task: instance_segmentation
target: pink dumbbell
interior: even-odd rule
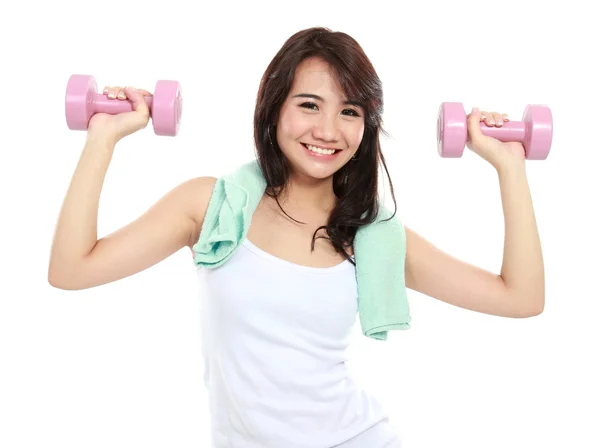
[[[65,114],[68,127],[72,130],[87,130],[90,118],[96,113],[116,114],[133,111],[133,105],[129,100],[111,99],[107,95],[97,93],[97,84],[93,76],[73,74],[69,79],[66,91],[65,106]],[[179,82],[175,81],[161,80],[156,83],[155,91],[152,97],[144,97],[149,108],[155,134],[163,136],[174,136],[178,133],[182,110],[181,88]]]
[[[497,139],[504,142],[521,142],[525,150],[525,158],[531,160],[545,160],[549,154],[553,133],[553,124],[551,111],[548,107],[540,105],[527,105],[521,121],[506,121],[501,127],[489,126],[482,122],[480,126],[483,134]],[[445,102],[440,105],[437,125],[438,151],[439,155],[446,158],[460,158],[466,145],[468,133],[467,126],[467,116],[461,103],[451,102]]]

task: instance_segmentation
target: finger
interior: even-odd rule
[[[490,137],[486,136],[483,132],[481,125],[481,113],[475,106],[470,114],[467,119],[467,128],[468,132],[467,139],[467,144],[469,148],[483,148],[490,139]],[[489,113],[488,116],[489,119]]]
[[[128,98],[132,101],[134,110],[141,112],[145,114],[149,114],[148,106],[144,100],[144,96],[139,90],[132,87],[124,87],[124,91]]]
[[[482,112],[479,111],[475,106],[470,113],[467,118],[468,138],[470,142],[476,143],[480,141],[483,136],[480,126]]]
[[[504,122],[508,122],[509,120],[508,114],[505,113],[500,115],[502,115],[502,118]]]
[[[117,86],[113,87],[109,86],[105,86],[103,89],[103,93],[111,98],[115,99],[113,98],[126,99],[128,94],[125,92],[125,87],[121,87]],[[144,96],[153,96],[152,93],[144,89],[135,89],[139,92]]]
[[[142,89],[137,89],[138,92],[142,93],[142,95],[147,96],[151,96],[154,95],[150,92],[146,90]]]
[[[121,87],[116,86],[118,87],[105,87],[104,92],[110,99],[114,99],[116,98],[118,93],[121,88]]]
[[[496,112],[492,112],[494,113],[492,114],[495,124],[496,127],[500,127],[502,126],[504,122],[503,118],[501,114]]]
[[[483,120],[487,126],[494,126],[495,124],[494,115],[493,117],[493,112],[482,112],[482,116],[483,114],[485,118]]]

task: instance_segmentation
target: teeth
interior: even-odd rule
[[[310,151],[318,153],[318,154],[329,155],[333,154],[336,151],[334,150],[328,150],[313,146],[314,145],[305,145]]]

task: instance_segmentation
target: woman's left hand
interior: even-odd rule
[[[484,135],[480,127],[480,122],[484,122],[488,126],[493,126],[500,127],[509,121],[507,114],[492,112],[479,111],[478,108],[473,108],[472,112],[467,117],[468,136],[467,147],[487,161],[498,170],[508,165],[521,164],[525,162],[525,151],[521,142],[502,142],[495,138]]]

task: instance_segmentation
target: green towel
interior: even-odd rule
[[[356,234],[353,247],[356,271],[359,311],[359,316],[363,334],[377,340],[387,340],[389,330],[409,330],[411,320],[405,281],[406,236],[404,227],[397,217],[385,222],[379,222],[390,217],[392,213],[380,203],[380,210],[375,222],[359,228]],[[226,262],[245,239],[250,225],[252,216],[264,194],[266,183],[257,161],[253,160],[241,166],[234,172],[219,178],[215,184],[198,241],[193,247],[195,253],[194,262],[196,266],[211,269],[217,268]]]

